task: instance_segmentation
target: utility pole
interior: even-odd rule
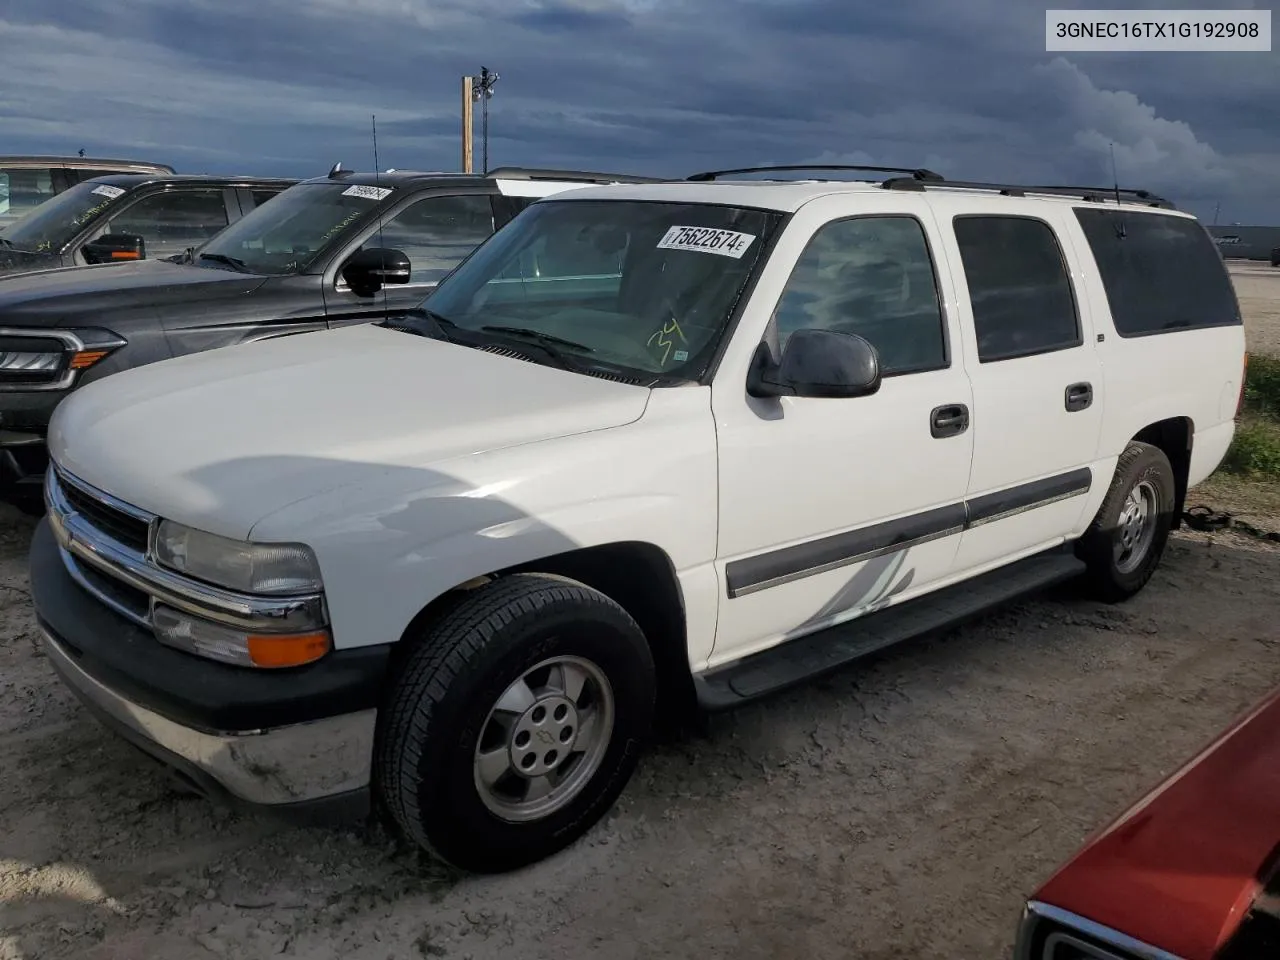
[[[473,172],[473,112],[472,107],[474,98],[473,91],[473,79],[470,75],[462,77],[462,166],[464,174]]]

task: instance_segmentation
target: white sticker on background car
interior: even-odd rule
[[[380,187],[364,185],[353,185],[342,192],[342,196],[353,196],[376,201],[382,200],[392,192],[391,188]]]
[[[91,190],[92,194],[102,195],[110,199],[114,199],[124,194],[125,190],[115,186],[103,184],[97,186]]]
[[[689,250],[716,254],[737,259],[741,257],[756,238],[754,235],[727,230],[713,228],[686,226],[673,226],[664,235],[657,245],[659,249]]]

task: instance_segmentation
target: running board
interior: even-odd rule
[[[699,705],[706,710],[723,710],[826,674],[877,650],[908,639],[950,628],[1011,600],[1083,574],[1086,565],[1066,549],[1059,547],[908,601],[781,644],[693,678]]]

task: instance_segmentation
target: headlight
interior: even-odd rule
[[[243,593],[275,596],[317,593],[323,588],[317,560],[310,548],[301,544],[257,544],[234,540],[196,530],[165,519],[158,526],[155,547],[156,560],[164,566],[188,576]]]
[[[125,340],[109,330],[90,328],[65,329],[59,328],[0,328],[0,389],[19,390],[40,390],[63,389],[71,386],[79,372],[89,369],[126,344]]]

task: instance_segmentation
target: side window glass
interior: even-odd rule
[[[1082,342],[1074,296],[1063,255],[1052,228],[1045,222],[1028,217],[1000,216],[959,216],[953,222],[972,307],[980,363],[1034,355],[1079,346]]]
[[[252,190],[250,192],[255,208],[264,204],[276,196],[282,191],[268,190]]]
[[[1172,332],[1181,329],[1242,324],[1235,292],[1219,251],[1202,225],[1196,220],[1164,214],[1076,208],[1076,214],[1098,265],[1116,330],[1123,337]]]
[[[781,347],[793,331],[806,328],[829,330],[862,336],[877,348],[885,376],[943,368],[948,365],[945,330],[927,238],[920,223],[910,216],[875,216],[836,221],[820,228],[803,251],[773,314]]]
[[[0,171],[0,227],[24,215],[54,195],[55,189],[51,170],[47,168],[21,168]]]
[[[147,196],[111,219],[107,233],[143,236],[145,242],[147,259],[158,259],[183,253],[187,248],[199,246],[229,225],[222,190],[218,189],[173,191]]]
[[[381,238],[376,230],[362,245],[360,249],[379,247],[398,249],[407,255],[411,264],[411,284],[435,283],[493,233],[494,227],[491,201],[487,195],[431,197],[415,202],[381,225]]]

